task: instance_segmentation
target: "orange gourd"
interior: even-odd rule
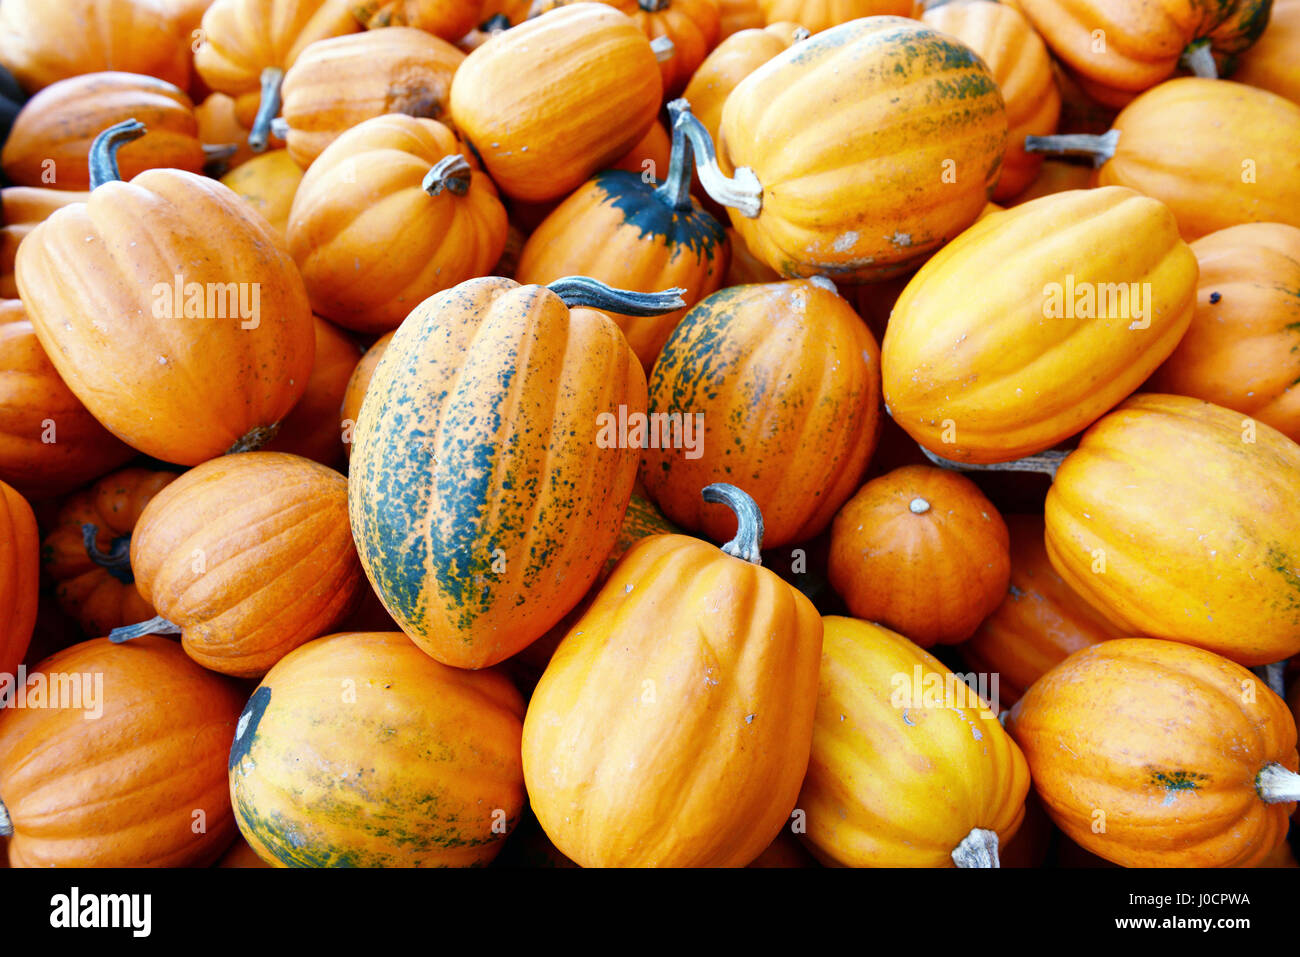
[[[1237,68],[1231,75],[1235,81],[1266,89],[1300,104],[1300,61],[1294,53],[1300,46],[1300,0],[1273,0],[1272,7],[1267,26],[1257,42],[1240,56]]]
[[[915,4],[910,0],[756,0],[766,24],[781,22],[795,22],[816,34],[838,25],[862,18],[882,16],[912,17]]]
[[[0,604],[7,610],[0,631],[0,675],[13,675],[24,658],[35,626],[39,591],[39,543],[35,515],[26,500],[10,486],[0,480]],[[0,692],[0,702],[6,695]]]
[[[379,338],[367,349],[356,364],[347,384],[340,412],[341,432],[347,456],[351,456],[356,424],[365,395],[376,367],[394,334],[390,332]]]
[[[742,30],[751,29],[760,29],[766,25],[764,17],[757,0],[717,0],[720,16],[719,40],[721,41]]]
[[[346,333],[325,320],[315,317],[315,361],[305,392],[283,421],[275,437],[263,447],[268,451],[292,453],[331,467],[342,466],[344,457],[344,446],[341,440],[339,415],[351,377],[361,357],[361,350]]]
[[[286,236],[289,216],[297,189],[303,178],[303,170],[292,158],[287,149],[276,149],[252,157],[221,177],[221,182],[229,187],[262,215],[279,238],[287,243]]]
[[[351,12],[368,31],[391,27],[411,27],[451,42],[457,41],[486,18],[483,13],[484,0],[350,0]]]

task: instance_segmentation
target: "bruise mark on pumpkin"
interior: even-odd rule
[[[246,704],[239,718],[228,761],[228,770],[233,771],[249,753],[259,725],[271,698],[271,687],[264,685],[257,689]]]
[[[1149,768],[1150,775],[1149,780],[1150,784],[1166,791],[1166,796],[1162,804],[1167,805],[1174,803],[1180,792],[1195,792],[1206,782],[1210,780],[1209,775],[1180,769],[1167,771],[1156,768]]]
[[[718,248],[726,239],[725,229],[719,221],[708,213],[693,199],[691,211],[678,211],[671,208],[655,195],[660,182],[644,183],[639,174],[623,170],[606,170],[593,177],[594,186],[602,193],[601,203],[612,206],[620,211],[625,224],[638,230],[638,239],[653,238],[674,251],[674,256],[684,249],[694,253],[698,262],[716,258]]]

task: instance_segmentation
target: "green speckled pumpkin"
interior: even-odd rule
[[[230,793],[240,831],[261,859],[280,867],[392,867],[483,866],[492,860],[525,804],[520,747],[524,702],[512,684],[496,671],[465,671],[438,664],[399,633],[350,633],[321,637],[285,657],[267,674],[241,715],[230,756]]]

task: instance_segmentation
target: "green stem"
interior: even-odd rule
[[[1085,156],[1092,159],[1094,167],[1101,167],[1114,156],[1120,134],[1120,130],[1111,130],[1104,134],[1059,134],[1047,136],[1026,136],[1024,146],[1025,152],[1069,156]]]
[[[613,288],[597,280],[587,277],[572,276],[555,280],[546,286],[570,307],[588,307],[630,316],[659,316],[685,307],[685,302],[681,295],[685,290],[679,287],[653,293],[643,293]]]
[[[462,154],[453,154],[440,159],[427,173],[422,183],[422,187],[430,196],[436,196],[447,190],[458,197],[468,194],[472,180],[472,166]]]
[[[92,191],[105,183],[122,180],[117,161],[117,152],[122,146],[143,136],[147,131],[144,124],[133,118],[109,127],[99,134],[92,143],[89,155],[89,165],[90,187]]]
[[[669,168],[662,184],[655,191],[657,198],[672,210],[683,212],[690,211],[693,207],[690,191],[693,167],[691,146],[682,128],[677,125],[676,120],[682,111],[682,106],[686,101],[679,99],[671,102],[667,107],[672,124],[672,143]]]
[[[104,553],[98,548],[97,539],[99,532],[98,527],[92,523],[82,523],[83,543],[90,559],[123,584],[134,584],[134,578],[130,563],[130,546],[131,538],[129,534],[113,539],[110,553]]]
[[[108,637],[111,643],[123,643],[130,640],[147,635],[162,634],[181,634],[182,628],[160,615],[146,621],[128,626],[122,626],[111,630]]]
[[[264,152],[268,145],[272,120],[276,117],[280,110],[281,102],[281,87],[284,71],[277,67],[265,67],[260,75],[261,97],[258,111],[248,138],[248,142],[252,150],[259,153]]]
[[[950,854],[957,868],[1000,868],[998,835],[995,831],[975,827]]]
[[[702,122],[691,113],[689,101],[679,99],[670,104],[670,110],[675,106],[674,134],[679,127],[689,140],[693,150],[696,169],[704,189],[718,203],[735,209],[748,218],[758,217],[762,207],[763,188],[752,169],[745,167],[738,167],[730,178],[721,172],[712,140]]]
[[[959,471],[1037,472],[1051,476],[1055,475],[1061,464],[1069,453],[1062,450],[1051,450],[1006,462],[990,464],[976,464],[959,462],[940,457],[925,447],[917,444],[921,451],[934,465],[948,470]]]
[[[753,498],[736,486],[725,483],[713,483],[702,489],[702,497],[706,502],[724,504],[732,509],[737,518],[737,532],[735,537],[721,548],[724,553],[756,565],[761,565],[761,547],[764,530],[762,514]]]

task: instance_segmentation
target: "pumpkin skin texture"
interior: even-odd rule
[[[294,197],[303,177],[303,171],[285,149],[276,149],[253,157],[221,177],[221,182],[238,194],[265,218],[277,237],[287,244],[287,226]]]
[[[1021,824],[1030,781],[1024,755],[998,723],[997,716],[938,660],[889,628],[850,618],[831,616],[824,618],[824,636],[811,757],[798,805],[807,815],[806,843],[823,863],[850,867],[954,867],[953,851],[976,828],[996,832],[1000,844],[1011,840]],[[913,702],[909,689],[912,684],[922,700]]]
[[[43,348],[20,300],[0,300],[0,479],[13,485],[26,496],[45,498],[62,495],[134,457],[134,451],[105,430],[65,385]]]
[[[757,0],[718,0],[720,19],[719,40],[724,40],[739,31],[749,29],[760,29],[765,26],[765,20]]]
[[[657,177],[660,171],[667,171],[671,160],[671,138],[662,123],[656,121],[651,124],[644,137],[623,157],[611,166],[611,169],[620,169],[639,174],[648,172]]]
[[[451,42],[457,41],[486,18],[483,14],[483,0],[350,0],[351,13],[369,31],[391,27],[412,27]]]
[[[497,187],[510,196],[530,203],[556,199],[578,187],[593,173],[621,157],[642,138],[657,114],[664,93],[659,65],[649,42],[629,17],[601,3],[580,3],[550,11],[494,36],[468,56],[453,78],[451,97],[452,117],[456,126],[472,142]]]
[[[351,458],[355,428],[363,401],[376,367],[394,334],[390,332],[381,337],[366,350],[354,368],[347,385],[341,409],[341,429],[347,457]]]
[[[488,272],[501,256],[506,237],[506,214],[489,177],[477,168],[470,151],[449,128],[436,121],[395,114],[368,119],[330,144],[305,175],[294,198],[288,229],[288,242],[316,312],[351,330],[381,333],[395,328],[416,305],[435,293]],[[464,170],[443,178],[435,196],[421,185],[437,163],[459,156]],[[401,243],[391,241],[400,230]]]
[[[308,46],[284,77],[282,115],[288,126],[287,147],[296,162],[305,169],[343,132],[374,116],[397,113],[428,119],[443,118],[448,108],[452,77],[466,56],[451,44],[419,29],[398,26],[322,40]]]
[[[1256,43],[1241,55],[1237,69],[1231,76],[1235,81],[1262,88],[1300,103],[1300,62],[1294,54],[1300,46],[1300,0],[1274,0],[1267,27]]]
[[[1294,773],[1297,767],[1296,728],[1284,702],[1242,667],[1216,655],[1178,642],[1125,638],[1078,651],[1042,677],[1010,711],[1006,727],[1024,750],[1038,792],[1057,827],[1086,850],[1126,867],[1253,867],[1284,841],[1294,803],[1266,803],[1256,791],[1256,779],[1266,764],[1275,763]],[[1104,833],[1093,833],[1098,810],[1104,812]]]
[[[1050,560],[1065,581],[1110,620],[1128,632],[1197,645],[1249,666],[1276,662],[1300,652],[1300,600],[1295,569],[1300,566],[1300,529],[1292,505],[1300,491],[1300,446],[1267,425],[1191,397],[1139,393],[1094,425],[1061,465],[1045,500],[1046,546]]]
[[[55,210],[76,202],[86,202],[90,192],[33,187],[12,186],[0,190],[0,216],[5,224],[0,229],[0,298],[12,300],[19,299],[14,271],[17,250],[22,241],[38,223],[43,221]]]
[[[1276,428],[1294,441],[1300,441],[1300,363],[1300,339],[1300,228],[1276,223],[1251,223],[1220,230],[1190,244],[1200,269],[1196,308],[1189,331],[1148,383],[1149,390],[1195,397],[1243,413]]]
[[[63,79],[97,71],[114,70],[154,76],[185,90],[190,76],[188,46],[178,12],[163,0],[61,0],[56,4],[46,0],[5,0],[0,16],[0,61],[29,94]]]
[[[353,609],[364,581],[346,522],[346,481],[338,472],[297,456],[274,452],[252,452],[215,459],[187,472],[156,495],[140,517],[131,541],[131,563],[141,597],[182,630],[182,643],[187,654],[204,667],[238,677],[258,677],[292,649],[326,632]]]
[[[821,621],[809,600],[771,572],[692,537],[669,535],[644,538],[625,555],[586,613],[563,640],[534,691],[524,723],[523,768],[532,807],[547,834],[564,855],[585,867],[742,867],[761,854],[789,820],[807,766],[821,646]]]
[[[208,866],[227,848],[235,832],[226,779],[226,758],[245,696],[237,685],[192,663],[174,642],[148,635],[125,648],[101,638],[77,644],[44,660],[32,670],[46,674],[96,675],[95,708],[7,708],[0,711],[0,794],[15,827],[8,852],[13,867],[169,867]],[[196,811],[202,811],[206,831],[195,834]],[[98,720],[86,720],[86,714],[103,709]]]
[[[315,317],[316,340],[315,361],[304,395],[286,417],[275,437],[264,446],[264,450],[291,453],[331,467],[343,465],[344,447],[341,440],[339,414],[351,376],[361,356],[361,351],[348,335],[323,319]]]
[[[879,349],[866,325],[824,279],[734,287],[712,295],[690,311],[669,340],[649,380],[649,412],[682,418],[682,448],[643,447],[641,476],[649,495],[673,522],[716,541],[724,541],[735,532],[734,517],[724,506],[704,502],[698,490],[711,482],[742,482],[764,514],[764,543],[774,548],[818,535],[860,482],[879,435]],[[694,449],[686,440],[685,426],[695,424]]]
[[[0,603],[6,610],[0,633],[0,674],[13,676],[24,659],[35,626],[39,593],[39,544],[35,515],[26,500],[10,486],[0,480]]]
[[[1028,21],[1011,6],[987,0],[967,2],[945,4],[926,11],[921,18],[922,23],[960,39],[979,55],[989,67],[1004,99],[1007,123],[1009,128],[1001,175],[992,198],[1000,202],[1020,194],[1034,179],[1042,163],[1042,156],[1024,152],[1025,135],[1047,135],[1055,132],[1061,109],[1061,101],[1047,48]]]
[[[767,24],[782,22],[796,22],[814,34],[844,23],[862,18],[880,16],[912,17],[914,6],[913,0],[757,0],[757,4]]]
[[[367,575],[392,616],[411,639],[435,659],[456,667],[481,668],[500,662],[541,636],[583,597],[614,543],[635,479],[639,451],[634,448],[600,448],[594,439],[602,413],[645,410],[645,382],[640,363],[613,321],[591,309],[570,309],[549,289],[492,277],[469,281],[424,301],[402,324],[376,366],[355,428],[349,479],[352,530]]]
[[[924,264],[895,304],[882,347],[884,400],[895,421],[923,446],[951,460],[979,463],[1006,461],[1049,448],[1081,430],[1138,387],[1171,353],[1189,326],[1195,303],[1197,264],[1167,207],[1125,188],[1067,191],[988,216]],[[1149,310],[1136,308],[1125,292],[1150,290]],[[975,301],[963,292],[975,286],[989,290]]]
[[[1066,584],[1050,563],[1044,543],[1044,521],[1041,515],[1006,515],[1005,520],[1010,542],[1010,580],[1001,604],[981,622],[971,639],[959,645],[962,658],[974,671],[999,674],[999,701],[1006,706],[1015,702],[1034,681],[1075,651],[1110,639],[1124,637],[1125,633],[1107,620]]]
[[[326,636],[291,653],[270,671],[247,704],[229,759],[230,793],[241,833],[261,858],[276,867],[436,867],[485,865],[499,852],[505,833],[495,826],[503,812],[507,830],[517,822],[525,803],[519,746],[524,704],[517,690],[500,673],[463,671],[438,664],[399,633],[347,633]],[[329,756],[317,764],[302,761],[304,752]],[[339,688],[354,687],[353,700],[345,700]]]
[[[719,167],[730,176],[738,166],[752,169],[762,187],[762,208],[755,219],[730,209],[733,224],[753,253],[785,276],[825,275],[848,282],[875,281],[910,270],[976,220],[997,183],[1008,130],[1002,97],[989,70],[966,45],[910,19],[875,17],[847,23],[814,35],[763,64],[737,85],[724,105],[717,149]],[[936,129],[934,116],[949,117]]]
[[[856,617],[878,621],[907,634],[922,648],[938,643],[957,643],[969,638],[982,619],[996,608],[1007,590],[1010,572],[1009,533],[998,511],[969,479],[954,472],[919,465],[902,467],[865,484],[836,515],[832,528],[828,570],[831,583]]]
[[[42,542],[42,564],[47,577],[56,583],[55,594],[63,611],[77,621],[87,635],[107,635],[112,629],[154,617],[155,609],[139,595],[129,564],[129,544],[140,515],[153,496],[177,478],[177,473],[140,468],[126,468],[106,476],[87,489],[70,496],[60,509],[54,527]],[[86,546],[83,525],[94,524],[98,531],[95,542],[98,555],[91,555]]]
[[[43,89],[28,102],[18,116],[1,155],[5,175],[15,184],[35,187],[51,185],[59,189],[85,190],[89,188],[88,157],[92,141],[105,129],[131,117],[146,124],[146,136],[123,147],[118,154],[120,174],[127,180],[149,168],[180,168],[199,174],[206,162],[191,101],[181,89],[153,77],[117,72],[100,72],[62,80]],[[54,163],[52,180],[48,177],[50,161]]]

